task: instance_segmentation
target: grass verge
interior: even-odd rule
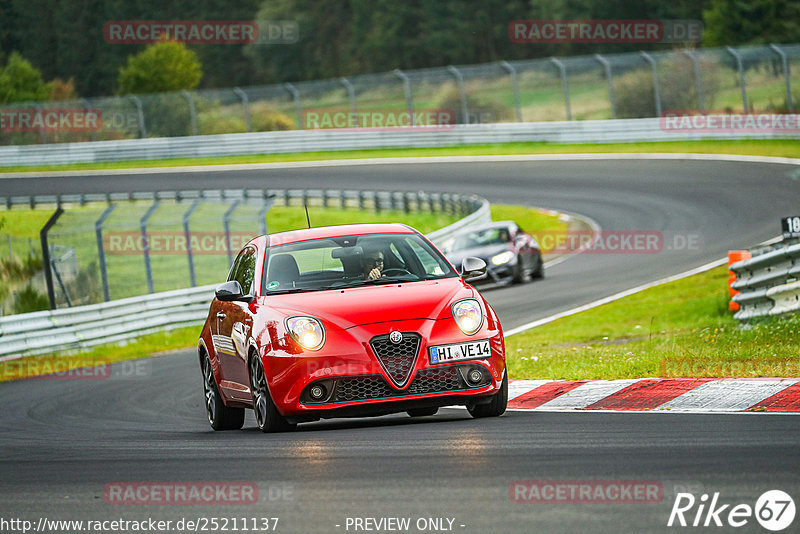
[[[727,310],[727,267],[723,266],[700,274],[652,288],[619,300],[542,326],[506,339],[509,376],[518,379],[616,379],[650,377],[731,377],[800,376],[800,318],[764,321],[748,329],[737,328],[739,324]]]
[[[235,164],[270,163],[371,158],[496,155],[586,153],[683,153],[738,154],[784,157],[800,157],[800,144],[795,139],[781,140],[726,140],[588,144],[558,144],[541,142],[473,145],[467,146],[407,149],[385,149],[313,152],[286,154],[273,154],[150,160],[138,160],[119,162],[54,165],[0,167],[0,173],[81,170],[98,170]]]

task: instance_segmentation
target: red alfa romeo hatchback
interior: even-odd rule
[[[299,423],[334,417],[373,416],[406,411],[411,416],[434,415],[441,406],[465,405],[473,417],[499,416],[505,411],[508,391],[503,333],[496,314],[479,292],[467,282],[486,276],[486,264],[478,258],[465,258],[458,273],[433,244],[417,231],[401,224],[371,224],[314,228],[261,236],[249,242],[238,255],[225,282],[217,287],[198,345],[208,419],[214,430],[242,428],[245,409],[253,409],[260,429],[265,432],[289,430]]]

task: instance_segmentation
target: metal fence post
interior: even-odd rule
[[[515,109],[518,122],[523,122],[518,82],[517,70],[507,61],[500,61],[499,64],[502,68],[509,72],[511,78],[513,91],[514,95]]]
[[[95,223],[95,230],[97,247],[98,251],[99,265],[102,283],[104,299],[106,302],[110,301],[110,293],[108,276],[103,239],[103,225],[116,207],[116,204],[110,204],[104,211]]]
[[[569,85],[565,65],[561,61],[554,57],[552,57],[548,60],[557,67],[559,71],[562,83],[562,89],[564,97],[566,116],[568,121],[572,120],[569,92]]]
[[[351,82],[345,77],[341,77],[339,80],[340,82],[345,88],[347,90],[351,111],[356,117],[356,124],[359,125],[357,117],[357,107],[356,100],[355,89]]]
[[[785,80],[786,100],[787,110],[791,112],[793,109],[790,76],[790,65],[786,53],[779,47],[775,44],[769,44],[770,48],[780,56],[782,62]]]
[[[266,220],[266,214],[271,208],[275,200],[274,195],[265,199],[265,203],[262,208],[259,212],[259,223],[260,235],[266,235],[268,232],[268,226]]]
[[[688,57],[692,62],[694,71],[694,75],[696,84],[698,107],[699,111],[704,111],[705,109],[703,90],[702,75],[700,69],[699,62],[695,54],[690,50],[682,50],[682,53]]]
[[[295,107],[297,124],[298,130],[303,130],[302,121],[302,107],[300,94],[296,87],[292,83],[286,82],[288,83],[284,83],[284,87],[292,96]]]
[[[743,113],[747,113],[749,107],[747,102],[746,89],[741,56],[736,50],[729,46],[725,46],[726,51],[732,55],[736,61],[742,100]]]
[[[88,111],[92,109],[90,104],[88,100],[85,98],[80,98],[80,101],[86,110]],[[92,130],[90,134],[90,139],[93,141],[97,141],[97,130]]]
[[[191,287],[196,287],[197,283],[193,259],[193,253],[190,226],[190,218],[199,206],[201,202],[201,198],[197,198],[183,215],[183,223],[184,235],[186,242],[187,257]]]
[[[409,78],[404,72],[399,69],[395,69],[392,73],[400,79],[402,83],[408,111],[410,116],[410,124],[414,127],[414,109],[412,92]]]
[[[616,119],[616,110],[615,97],[613,87],[613,78],[610,64],[601,54],[595,54],[594,57],[604,68],[607,82],[612,119]]]
[[[40,138],[42,144],[46,144],[49,142],[45,128],[43,126],[38,130]],[[42,105],[37,102],[30,102],[30,106],[38,111],[42,109]],[[54,141],[55,143],[55,138]]]
[[[656,115],[659,118],[662,114],[662,107],[660,95],[659,80],[657,66],[656,62],[651,55],[641,50],[640,55],[650,64],[652,71],[652,75],[654,91],[654,96]]]
[[[140,138],[147,138],[147,133],[144,115],[142,103],[140,99],[135,95],[129,95],[128,98],[133,102],[136,107],[140,134]]]
[[[153,204],[149,207],[147,211],[140,220],[140,229],[143,240],[143,252],[148,289],[148,293],[154,293],[154,286],[149,247],[149,239],[147,235],[147,224],[151,216],[154,214],[158,207],[160,202],[156,199]]]
[[[447,68],[450,73],[454,76],[457,82],[457,86],[459,91],[461,110],[463,117],[463,124],[469,124],[469,113],[463,75],[455,66],[449,65]]]
[[[246,93],[242,89],[238,87],[234,87],[233,92],[240,98],[242,105],[244,117],[246,125],[246,131],[251,133],[251,118],[249,104],[249,99]]]
[[[187,100],[189,108],[190,114],[190,119],[192,135],[198,135],[198,123],[197,119],[196,106],[193,98],[191,94],[186,90],[182,90],[181,95]]]
[[[241,200],[236,199],[230,207],[225,213],[223,217],[223,222],[225,235],[226,245],[226,249],[228,260],[228,264],[232,266],[233,260],[233,256],[231,246],[230,224],[230,220],[233,213],[239,205]]]
[[[53,280],[51,269],[52,265],[49,248],[48,239],[48,232],[56,223],[59,217],[63,214],[64,211],[59,204],[56,210],[51,216],[40,231],[40,239],[46,285],[48,293],[50,311],[56,308]]]

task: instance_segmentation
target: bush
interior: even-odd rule
[[[288,116],[267,106],[251,106],[251,126],[253,131],[268,131],[291,130],[296,129],[296,122]]]
[[[47,296],[39,292],[28,283],[21,291],[17,292],[14,298],[13,311],[14,314],[27,313],[36,311],[49,310],[49,301]]]
[[[659,87],[662,111],[677,110],[691,110],[699,107],[694,70],[688,57],[669,57],[658,65]],[[617,114],[617,118],[639,118],[656,116],[652,71],[648,69],[629,72],[614,78],[614,88]],[[714,63],[700,59],[700,64],[705,109],[713,109],[713,102],[719,88],[719,67]]]
[[[25,280],[31,277],[42,269],[42,259],[38,257],[30,256],[21,261],[15,257],[0,259],[0,275],[5,280]]]
[[[454,82],[446,82],[441,88],[433,100],[435,109],[449,110],[455,113],[456,124],[469,124],[493,122],[503,122],[512,118],[512,109],[494,100],[470,96],[467,91],[467,106],[469,115],[468,120],[464,120],[461,104],[460,92]]]

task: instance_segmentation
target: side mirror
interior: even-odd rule
[[[467,257],[463,259],[461,267],[461,275],[466,282],[481,280],[487,277],[487,266],[484,260],[476,257]]]
[[[248,295],[243,295],[243,291],[238,281],[234,280],[231,280],[218,285],[215,290],[215,295],[218,300],[223,301],[237,301],[252,302],[252,296]]]

